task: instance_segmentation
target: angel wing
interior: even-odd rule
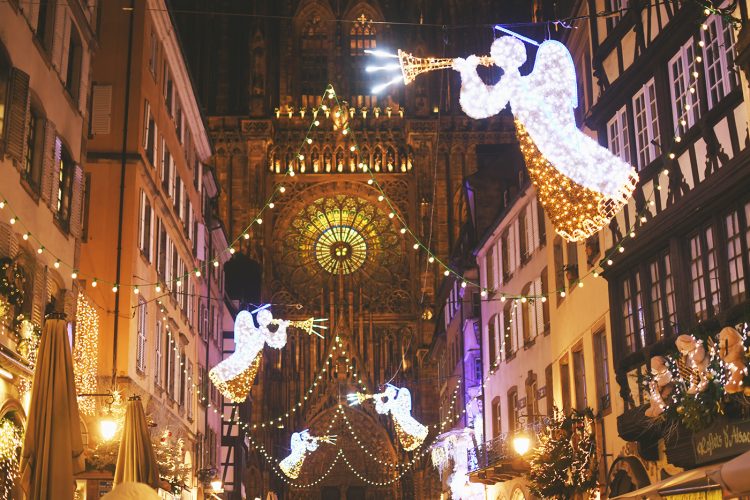
[[[578,107],[577,77],[574,64],[570,53],[565,45],[557,41],[547,40],[540,45],[537,52],[533,70],[529,76],[532,89],[541,93],[545,102],[563,106],[568,106],[574,109]]]

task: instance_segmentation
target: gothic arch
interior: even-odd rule
[[[352,21],[363,15],[369,20],[381,22],[385,19],[385,18],[380,7],[376,1],[372,1],[354,0],[345,11],[343,18],[347,20]]]

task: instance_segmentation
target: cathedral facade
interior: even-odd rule
[[[444,2],[404,1],[285,0],[273,2],[211,2],[211,14],[197,15],[204,2],[193,0],[172,5],[214,144],[214,167],[221,186],[220,212],[231,239],[247,232],[235,247],[262,268],[262,301],[271,304],[275,315],[289,319],[326,318],[325,338],[292,333],[285,349],[268,351],[251,394],[247,419],[251,429],[242,478],[248,497],[264,497],[270,490],[285,498],[438,498],[441,484],[430,466],[427,447],[438,431],[440,414],[455,414],[436,405],[442,380],[426,358],[435,330],[435,295],[459,237],[460,222],[471,216],[462,181],[484,166],[502,168],[502,145],[516,142],[511,116],[472,121],[459,110],[459,76],[451,71],[429,73],[406,87],[397,84],[376,95],[371,88],[394,75],[364,71],[369,64],[384,64],[364,51],[402,49],[420,56],[454,57],[486,53],[493,38],[492,26],[481,23],[508,14],[488,0]],[[377,414],[369,402],[349,408],[346,395],[355,391],[377,393],[388,383],[410,389],[413,417],[431,428],[423,447],[406,453],[391,420]],[[337,446],[323,445],[305,460],[299,479],[289,481],[272,462],[288,455],[290,434],[308,428],[313,435],[337,434]]]

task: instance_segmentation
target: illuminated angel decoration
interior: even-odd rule
[[[290,478],[295,479],[299,477],[304,460],[308,454],[317,450],[321,442],[335,444],[337,436],[333,435],[316,437],[310,435],[308,429],[300,432],[296,432],[292,434],[290,445],[291,449],[291,453],[279,463],[279,468]]]
[[[522,77],[518,68],[526,62],[526,48],[520,39],[510,36],[503,36],[494,41],[491,47],[491,58],[493,63],[503,69],[504,73],[497,85],[485,85],[475,70],[484,61],[476,56],[454,59],[452,67],[461,73],[462,83],[460,102],[463,109],[470,117],[480,119],[495,115],[509,105],[515,118],[518,138],[531,179],[537,190],[541,203],[559,234],[568,240],[575,241],[585,239],[606,225],[629,199],[638,181],[636,170],[582,132],[576,125],[574,111],[578,104],[575,68],[568,49],[558,41],[548,40],[539,45],[532,73]]]
[[[475,434],[475,429],[463,428],[444,433],[437,437],[435,442],[430,449],[433,466],[437,468],[441,477],[449,468],[452,463],[452,469],[446,481],[451,490],[451,498],[458,500],[477,500],[485,498],[484,487],[480,484],[470,482],[468,477],[470,451],[476,447]]]
[[[368,399],[374,399],[377,413],[385,415],[390,414],[393,420],[396,433],[405,451],[411,451],[419,447],[427,437],[429,429],[412,417],[411,412],[412,407],[410,391],[406,388],[398,388],[388,383],[384,392],[371,395],[357,393],[348,395],[348,399],[351,405],[359,404]]]
[[[257,312],[258,327],[255,326],[252,313],[247,311],[240,311],[236,317],[234,330],[235,350],[231,355],[210,370],[209,377],[212,382],[223,395],[232,402],[241,402],[246,399],[258,370],[262,357],[262,350],[265,345],[277,349],[283,348],[287,341],[287,329],[291,326],[299,328],[310,334],[322,335],[315,329],[326,329],[318,323],[322,320],[310,318],[304,321],[291,321],[280,319],[274,319],[272,313],[267,309],[262,309]]]

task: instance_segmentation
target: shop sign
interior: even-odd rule
[[[697,464],[715,461],[721,459],[735,456],[743,452],[750,450],[750,420],[734,422],[723,422],[704,431],[694,434],[693,439],[694,450]]]

